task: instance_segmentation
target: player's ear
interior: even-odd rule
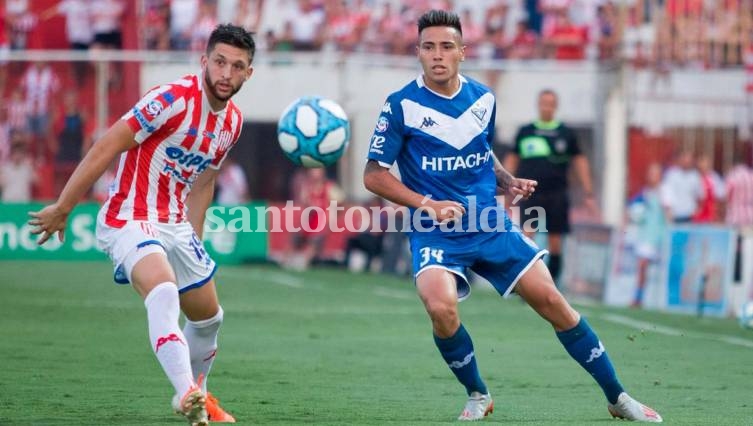
[[[252,75],[254,71],[254,67],[252,65],[248,65],[250,66],[247,68],[245,79],[247,81]]]
[[[200,59],[200,64],[203,70],[206,70],[208,62],[208,58],[206,54],[202,54],[201,58]]]

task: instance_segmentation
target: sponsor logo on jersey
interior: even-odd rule
[[[420,126],[420,128],[425,128],[432,127],[439,124],[432,117],[428,116],[429,117],[424,117],[422,122]]]
[[[384,154],[383,149],[384,144],[386,139],[384,136],[374,135],[373,134],[371,141],[370,148],[370,152],[376,153],[379,154]]]
[[[384,132],[388,129],[389,125],[389,121],[386,117],[382,116],[380,116],[377,123],[376,128],[375,127],[376,132],[382,133]]]
[[[480,167],[491,161],[492,150],[485,151],[473,153],[463,156],[435,157],[423,156],[421,162],[421,169],[429,171],[452,171]]]
[[[182,148],[173,146],[166,149],[166,153],[169,159],[166,158],[162,172],[168,174],[184,183],[191,184],[195,178],[196,175],[202,173],[213,160],[195,152],[185,152]],[[195,167],[195,171],[191,169]]]
[[[139,123],[143,130],[147,131],[149,133],[153,133],[157,129],[151,125],[148,119],[144,115],[141,110],[134,107],[132,111],[133,115]]]
[[[390,102],[386,102],[383,106],[382,109],[382,113],[388,114],[392,114],[391,106]]]

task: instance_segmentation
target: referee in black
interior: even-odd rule
[[[568,185],[567,175],[571,163],[583,189],[585,206],[593,213],[597,210],[588,160],[581,150],[574,131],[570,127],[554,119],[558,100],[557,94],[552,89],[544,89],[538,94],[538,120],[521,127],[516,135],[514,149],[505,156],[504,166],[514,176],[538,181],[536,192],[532,198],[520,201],[521,227],[528,237],[539,229],[526,229],[525,223],[538,228],[543,224],[527,221],[540,217],[531,207],[542,207],[545,213],[546,229],[548,233],[548,249],[550,253],[548,264],[552,276],[557,284],[561,269],[562,235],[570,232]]]

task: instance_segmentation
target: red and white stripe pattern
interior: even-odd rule
[[[753,43],[748,48],[746,52],[744,57],[744,61],[746,73],[746,79],[747,81],[746,86],[746,90],[748,94],[753,94]]]
[[[202,78],[196,75],[189,75],[172,83],[152,89],[122,118],[135,133],[135,140],[139,145],[121,155],[117,174],[104,208],[106,225],[119,228],[130,220],[166,223],[180,223],[186,220],[185,200],[195,179],[208,167],[218,169],[230,148],[238,141],[243,121],[241,112],[231,100],[221,112],[212,112],[202,86]]]
[[[739,226],[749,226],[753,225],[753,169],[743,165],[736,165],[728,174],[726,178],[727,202],[726,223],[730,225]]]

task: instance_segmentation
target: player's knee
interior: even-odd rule
[[[456,304],[449,303],[442,301],[438,301],[434,302],[430,301],[426,303],[426,309],[433,322],[442,324],[443,325],[449,325],[457,322],[458,316]]]

